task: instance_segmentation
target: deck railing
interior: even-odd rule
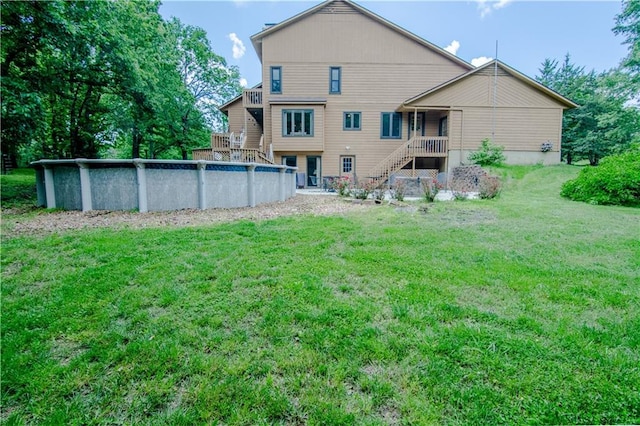
[[[230,133],[213,133],[211,136],[211,149],[228,149],[230,146]]]
[[[245,89],[243,92],[243,106],[246,108],[263,108],[263,102],[262,89]]]
[[[264,153],[257,149],[234,149],[218,150],[210,148],[204,149],[192,149],[192,156],[193,160],[219,161],[232,162],[254,163],[269,164],[275,164]]]

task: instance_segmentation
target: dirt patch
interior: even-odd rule
[[[201,226],[243,220],[260,221],[284,216],[311,215],[321,216],[342,214],[354,211],[361,211],[374,208],[373,204],[357,204],[350,200],[330,195],[313,195],[300,194],[283,202],[266,203],[252,208],[248,207],[232,209],[212,209],[204,210],[190,209],[175,211],[142,213],[134,212],[97,210],[88,212],[72,211],[63,211],[49,212],[42,210],[40,214],[26,215],[8,210],[2,212],[3,225],[2,230],[3,238],[8,238],[25,235],[42,235],[73,230],[97,228],[134,229],[166,227],[178,227]]]

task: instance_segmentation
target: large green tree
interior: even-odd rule
[[[167,25],[168,32],[174,41],[180,79],[185,92],[174,102],[172,111],[167,111],[172,118],[169,122],[171,135],[175,142],[175,146],[179,147],[183,158],[186,159],[188,149],[197,145],[202,139],[201,133],[203,124],[209,129],[220,127],[225,117],[218,111],[218,106],[239,94],[242,89],[239,83],[240,78],[238,69],[227,64],[224,58],[216,54],[212,49],[205,31],[200,28],[184,24],[174,17]]]
[[[584,68],[571,63],[570,55],[567,55],[562,63],[548,59],[543,62],[538,80],[542,83],[576,102],[580,107],[565,112],[563,116],[563,128],[562,157],[570,164],[576,160],[588,159],[591,165],[597,165],[601,157],[626,150],[637,136],[640,128],[640,113],[636,107],[629,102],[634,91],[633,83],[628,74],[619,69],[598,74],[594,71],[586,72]]]
[[[629,45],[629,54],[623,61],[621,65],[629,74],[632,80],[635,98],[635,102],[639,102],[638,95],[640,91],[640,0],[623,0],[623,9],[621,13],[616,16],[616,24],[613,30],[614,33],[625,37],[623,43]]]
[[[173,156],[186,158],[190,148],[207,143],[210,129],[220,118],[216,107],[240,92],[238,71],[213,52],[203,30],[181,24],[178,20],[164,21],[158,13],[159,0],[84,1],[57,1],[2,1],[1,45],[2,97],[2,152],[14,157],[28,151],[33,158],[97,157],[125,147],[131,157]]]

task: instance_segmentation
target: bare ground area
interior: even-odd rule
[[[2,238],[10,238],[23,235],[43,235],[71,230],[106,227],[118,229],[126,228],[130,229],[153,228],[170,226],[177,227],[198,226],[243,220],[257,221],[279,217],[307,214],[325,216],[369,209],[372,205],[355,203],[348,199],[343,199],[336,196],[299,194],[287,201],[263,204],[252,208],[218,209],[201,210],[191,209],[174,211],[142,213],[134,212],[96,210],[88,212],[72,211],[58,211],[50,212],[43,210],[35,214],[20,214],[26,212],[7,209],[2,211]]]

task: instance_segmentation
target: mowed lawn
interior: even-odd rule
[[[504,168],[506,187],[498,200],[427,204],[417,202],[409,209],[375,205],[365,214],[325,217],[299,216],[253,223],[246,221],[209,227],[120,230],[99,229],[2,240],[2,421],[7,424],[364,424],[640,424],[640,209],[598,206],[564,200],[558,195],[561,184],[577,174],[578,168],[562,166]]]

